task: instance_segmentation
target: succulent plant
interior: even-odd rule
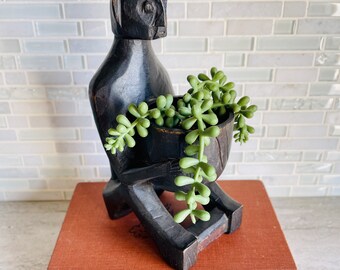
[[[184,151],[185,155],[179,162],[183,175],[177,176],[174,181],[178,187],[188,186],[187,192],[179,191],[175,192],[175,199],[186,202],[187,208],[175,214],[173,219],[178,223],[182,223],[189,215],[192,222],[196,224],[196,218],[207,222],[210,218],[210,213],[204,210],[197,209],[198,204],[205,205],[209,203],[210,189],[205,185],[205,181],[215,181],[217,177],[215,168],[209,163],[203,149],[210,144],[210,139],[219,136],[220,130],[217,125],[229,109],[234,112],[234,139],[241,144],[247,142],[250,134],[255,132],[254,128],[246,124],[246,118],[252,118],[257,109],[257,105],[249,105],[251,99],[247,96],[241,97],[236,103],[236,93],[233,82],[228,82],[226,75],[222,72],[213,67],[210,71],[211,77],[202,73],[197,76],[189,75],[187,79],[191,87],[184,96],[178,99],[175,105],[173,95],[157,96],[155,108],[150,108],[145,101],[137,105],[131,103],[127,109],[133,119],[132,123],[126,115],[118,115],[116,119],[118,124],[116,127],[108,130],[109,135],[106,139],[105,149],[113,154],[118,151],[122,152],[125,147],[134,147],[136,143],[134,136],[136,132],[142,137],[146,137],[152,120],[156,125],[171,128],[181,128],[188,131],[185,137],[187,145]]]

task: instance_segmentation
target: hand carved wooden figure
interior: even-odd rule
[[[161,254],[169,265],[177,269],[188,269],[195,263],[199,251],[223,233],[231,233],[240,226],[242,214],[242,205],[233,200],[221,190],[217,183],[208,183],[211,191],[211,201],[205,208],[210,211],[211,217],[210,222],[203,222],[199,221],[194,225],[186,229],[182,225],[175,223],[171,215],[161,202],[158,196],[163,190],[174,191],[179,189],[173,184],[174,179],[179,173],[178,161],[183,155],[185,132],[180,130],[174,131],[167,129],[154,127],[150,132],[150,136],[144,139],[133,148],[126,148],[122,153],[118,152],[114,155],[108,153],[112,175],[103,192],[104,199],[110,218],[114,219],[122,217],[133,211],[153,238],[157,245]],[[89,94],[94,117],[102,143],[105,144],[105,139],[108,135],[108,129],[117,125],[116,118],[118,114],[125,114],[129,104],[142,102],[163,94],[174,94],[168,74],[155,55],[150,40],[166,36],[166,0],[110,0],[112,28],[115,38],[113,45],[108,55],[90,83]],[[210,158],[217,169],[218,175],[222,173],[228,159],[233,129],[233,117],[232,113],[221,129],[221,134],[210,147]]]

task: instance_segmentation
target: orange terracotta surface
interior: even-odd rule
[[[167,269],[171,269],[163,260],[151,238],[144,230],[136,216],[132,213],[125,217],[118,220],[109,220],[102,197],[102,193],[105,183],[81,183],[77,185],[49,264],[49,269]],[[224,235],[209,245],[206,249],[199,253],[197,262],[192,269],[297,269],[263,184],[259,181],[246,181],[219,181],[220,186],[230,195],[244,205],[243,220],[240,229],[230,235]],[[161,196],[164,203],[170,212],[175,211],[177,206],[171,193],[166,193]]]

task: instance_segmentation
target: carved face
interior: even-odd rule
[[[166,0],[112,0],[111,11],[112,30],[116,36],[128,39],[138,39],[147,40],[160,38],[166,36]]]

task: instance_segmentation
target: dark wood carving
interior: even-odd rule
[[[152,125],[147,139],[138,139],[136,147],[114,155],[108,154],[112,176],[102,193],[110,218],[114,219],[122,217],[129,213],[133,210],[155,241],[162,256],[175,269],[189,269],[195,262],[199,251],[223,233],[231,233],[240,226],[242,215],[242,206],[224,193],[217,183],[207,183],[212,191],[211,202],[205,207],[211,214],[211,219],[208,223],[200,221],[188,228],[174,222],[171,215],[161,202],[158,196],[163,190],[172,191],[179,190],[172,181],[180,172],[178,161],[183,155],[185,130],[162,128]],[[141,1],[137,0],[112,0],[110,4],[112,27],[115,38],[113,45],[107,57],[91,81],[89,89],[90,100],[96,125],[103,145],[108,134],[107,132],[110,127],[116,126],[116,116],[121,113],[125,113],[129,104],[148,100],[162,94],[173,93],[172,87],[168,74],[155,55],[150,40],[166,36],[166,1],[158,0]],[[206,149],[209,161],[216,169],[219,176],[226,165],[230,149],[233,131],[233,115],[231,111],[229,117],[220,125],[221,133]]]

